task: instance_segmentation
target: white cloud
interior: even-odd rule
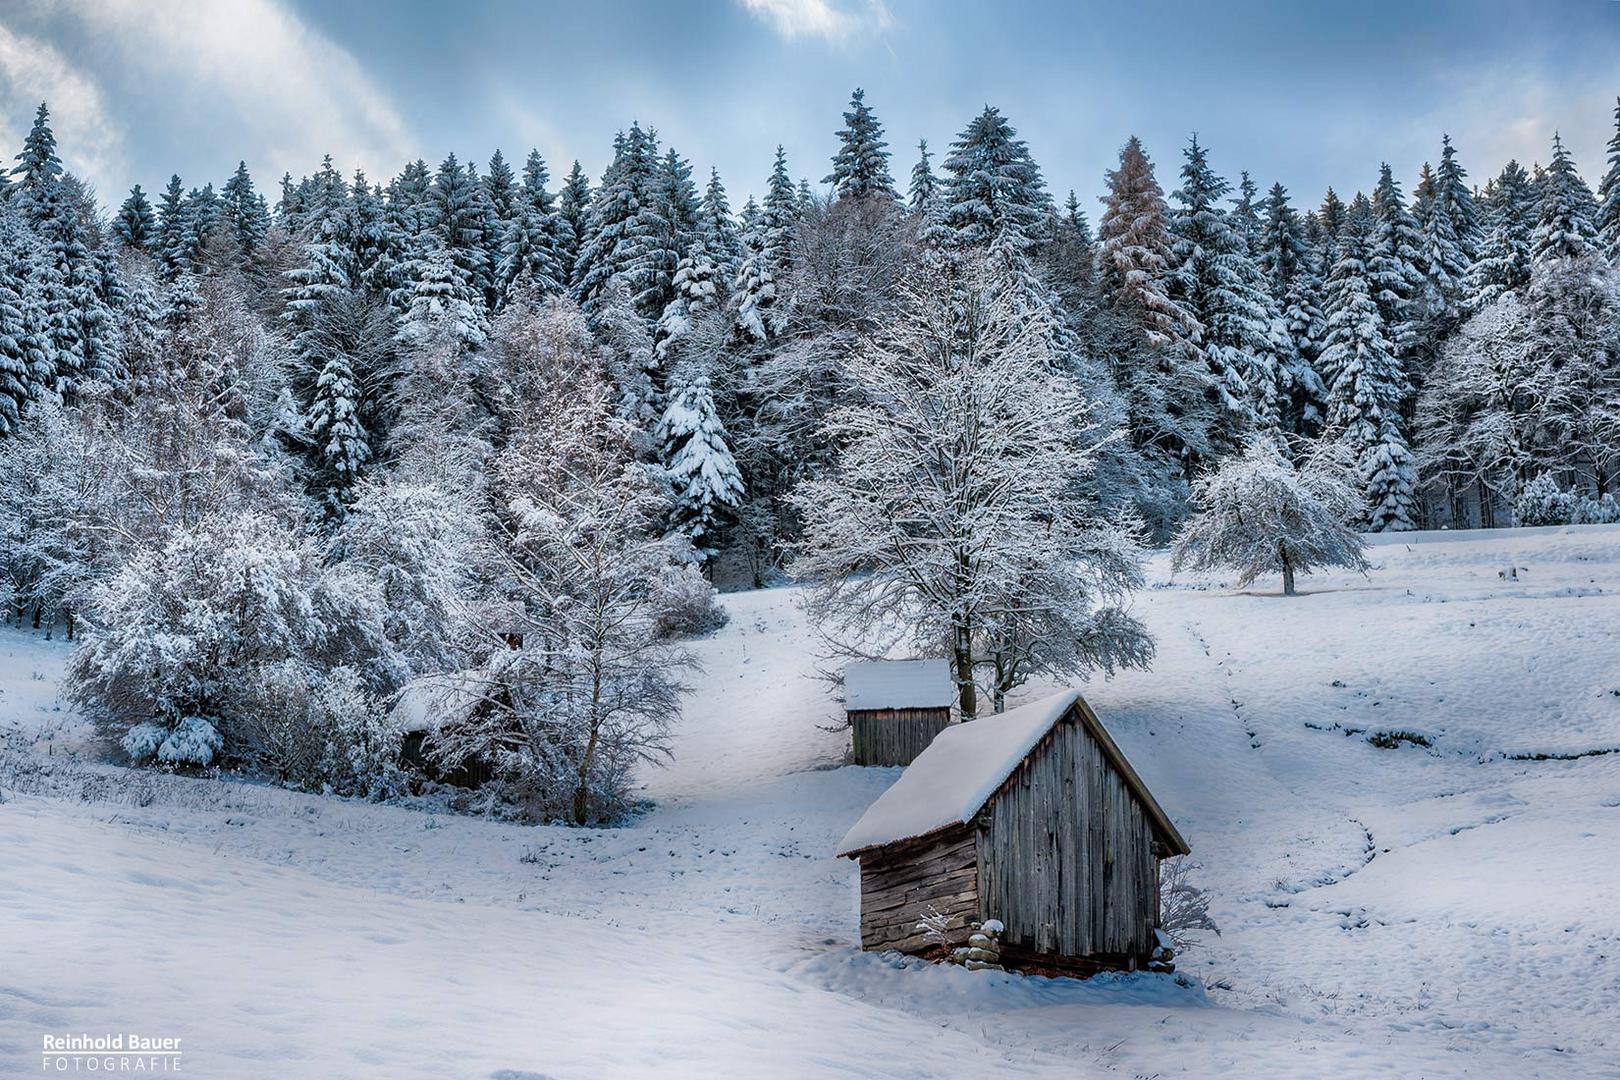
[[[790,40],[805,37],[818,37],[836,43],[889,29],[893,24],[893,18],[883,0],[738,0],[746,10],[772,27],[778,34]]]
[[[303,21],[278,0],[169,0],[156,4],[125,0],[65,0],[52,10],[73,16],[107,48],[117,51],[130,70],[177,85],[174,92],[226,113],[231,129],[255,141],[264,159],[257,168],[308,170],[328,151],[345,168],[362,165],[376,175],[391,171],[416,151],[416,140],[394,104],[355,57]]]
[[[103,95],[97,84],[75,69],[61,53],[47,43],[0,25],[0,88],[8,101],[17,104],[17,114],[0,116],[0,146],[19,147],[27,130],[12,127],[13,122],[31,123],[34,108],[40,101],[49,102],[52,124],[66,168],[97,187],[104,196],[115,193],[124,173],[124,152],[120,131],[108,115]],[[8,169],[13,163],[7,158],[0,166]]]

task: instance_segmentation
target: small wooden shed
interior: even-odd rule
[[[847,716],[851,725],[855,764],[863,766],[909,765],[951,721],[951,709],[956,694],[945,659],[856,662],[845,669],[844,681]]]
[[[971,922],[1002,921],[1001,956],[1005,966],[1084,975],[1111,968],[1134,969],[1145,964],[1158,943],[1160,859],[1189,853],[1190,848],[1078,691],[1070,691],[1002,713],[954,726],[940,734],[846,834],[837,854],[860,860],[860,927],[863,948],[921,953],[934,943],[916,928],[925,915],[944,915],[953,945],[966,940]]]

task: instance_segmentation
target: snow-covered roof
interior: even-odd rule
[[[477,688],[468,680],[436,675],[416,678],[403,686],[389,715],[393,728],[402,734],[436,732],[448,717],[465,713],[478,699]]]
[[[945,728],[896,781],[875,801],[845,836],[836,854],[846,857],[970,822],[1002,784],[1061,719],[1074,710],[1143,805],[1168,847],[1180,854],[1188,852],[1187,845],[1077,690],[1070,690],[1005,712]]]
[[[844,677],[846,710],[908,709],[949,707],[955,701],[955,690],[947,662],[942,659],[858,662],[847,666]]]

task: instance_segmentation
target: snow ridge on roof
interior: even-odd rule
[[[954,703],[955,691],[947,662],[942,659],[875,661],[853,663],[846,668],[844,676],[846,710],[868,710],[948,707]]]
[[[839,856],[929,834],[942,828],[968,822],[1080,696],[1079,690],[1071,690],[1006,711],[945,728],[892,785],[876,800],[845,836],[837,851]]]

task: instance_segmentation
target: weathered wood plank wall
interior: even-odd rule
[[[930,941],[915,929],[922,919],[935,911],[952,919],[952,944],[966,942],[969,922],[975,918],[979,907],[974,832],[966,826],[914,845],[899,845],[860,856],[861,899],[860,908],[862,946],[869,950],[894,949],[910,952],[925,950]]]
[[[902,766],[910,764],[950,722],[950,709],[927,709],[858,710],[847,713],[851,722],[855,764],[863,766]]]
[[[1121,775],[1111,767],[1100,746],[1081,725],[1068,718],[1057,725],[988,805],[980,818],[977,860],[981,918],[998,918],[1006,925],[1003,942],[1015,950],[1071,956],[1145,957],[1153,948],[1152,930],[1158,919],[1157,867],[1151,823]]]

